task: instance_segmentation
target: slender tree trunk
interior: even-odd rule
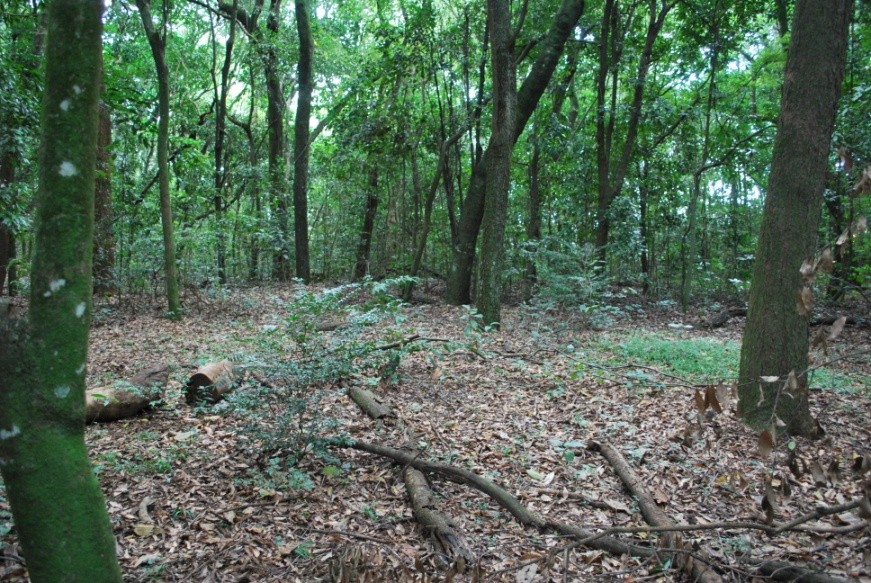
[[[473,167],[467,195],[463,201],[461,213],[457,226],[457,241],[453,248],[452,265],[449,276],[446,298],[449,303],[456,305],[469,304],[471,300],[471,283],[477,239],[483,217],[487,172],[490,164],[489,155],[486,150]],[[545,39],[541,43],[540,52],[517,94],[517,110],[512,139],[512,143],[516,142],[535,109],[550,80],[561,55],[566,41],[579,20],[584,8],[584,0],[564,0]]]
[[[816,435],[816,428],[808,407],[807,377],[808,353],[808,313],[799,309],[797,300],[803,285],[800,270],[803,262],[814,258],[828,155],[845,66],[846,40],[851,11],[851,0],[797,0],[782,92],[781,108],[751,287],[747,321],[742,344],[739,379],[739,413],[750,426],[757,428],[779,429],[777,419],[785,424],[781,431],[796,435]],[[796,375],[798,386],[786,389],[783,381],[791,371]],[[779,377],[777,382],[762,382],[763,377]]]
[[[10,228],[0,219],[0,295],[2,295],[8,273],[9,276],[9,295],[12,296],[14,287],[13,282],[12,265],[12,261],[15,255],[15,238]],[[6,188],[14,182],[15,176],[15,170],[11,153],[6,152],[0,158],[0,188]]]
[[[378,175],[378,166],[374,163],[370,163],[369,168],[367,196],[358,243],[354,274],[354,278],[357,282],[369,274],[369,269],[372,238],[379,200],[378,191],[379,186]]]
[[[273,259],[273,277],[279,281],[287,281],[291,277],[288,218],[288,200],[285,192],[284,165],[284,101],[279,69],[278,55],[274,43],[278,36],[281,0],[271,0],[267,28],[270,32],[271,41],[262,41],[263,56],[267,94],[268,160],[268,169],[272,209],[276,219],[276,228]]]
[[[533,255],[538,249],[538,245],[541,238],[541,202],[539,178],[540,166],[540,146],[539,142],[540,136],[536,136],[534,140],[532,157],[529,164],[529,186],[528,215],[526,227],[527,251],[530,255],[525,258],[523,289],[523,299],[527,302],[532,299],[537,277],[536,264]]]
[[[650,249],[650,237],[648,225],[649,184],[649,165],[647,160],[643,160],[639,165],[639,231],[641,244],[640,257],[640,263],[642,279],[642,293],[645,295],[649,292],[651,280],[651,273],[649,257]]]
[[[169,131],[169,72],[166,59],[165,30],[160,34],[155,28],[150,11],[150,0],[136,0],[151,49],[156,68],[158,85],[158,163],[161,221],[162,225],[164,249],[166,289],[168,316],[173,319],[182,317],[174,243],[169,177],[168,149]],[[167,19],[163,17],[164,27]]]
[[[710,48],[710,69],[703,132],[702,148],[698,165],[693,174],[693,187],[690,202],[687,213],[687,227],[681,242],[681,284],[680,288],[681,304],[684,311],[688,309],[692,285],[695,275],[698,252],[697,222],[699,201],[703,196],[703,173],[710,168],[708,164],[709,160],[711,136],[711,121],[714,108],[716,104],[716,77],[718,72],[720,59],[720,45],[719,20],[721,8],[720,3],[716,3],[714,19],[711,25],[713,37]]]
[[[310,153],[309,130],[313,84],[313,43],[309,12],[309,2],[305,0],[296,0],[295,7],[300,50],[297,72],[299,90],[297,97],[297,108],[294,129],[294,227],[296,276],[307,283],[311,279],[308,224],[308,174]]]
[[[617,38],[619,21],[616,0],[606,0],[605,12],[603,16],[599,50],[599,69],[597,77],[597,122],[596,139],[598,184],[596,244],[600,261],[604,264],[607,258],[607,248],[610,232],[610,210],[613,202],[621,193],[635,147],[642,110],[646,79],[652,62],[654,45],[663,26],[665,19],[675,3],[664,0],[661,6],[657,6],[658,0],[648,0],[649,17],[646,35],[635,76],[632,102],[630,108],[625,139],[618,158],[614,156],[614,133],[618,87],[616,69],[622,56],[625,36]],[[605,101],[609,71],[611,76],[610,109],[606,107]]]
[[[95,221],[94,244],[94,264],[93,273],[95,294],[109,295],[117,293],[118,285],[115,273],[115,251],[114,218],[112,203],[111,176],[112,167],[109,152],[112,128],[109,108],[105,103],[101,103],[99,109],[99,120],[97,140],[97,170],[95,182]]]
[[[487,0],[492,60],[493,109],[491,137],[488,146],[489,157],[484,216],[484,229],[481,250],[480,286],[476,306],[486,324],[501,323],[502,274],[504,262],[504,243],[510,185],[512,152],[515,138],[514,128],[517,111],[516,77],[509,0]]]
[[[35,583],[73,582],[114,583],[123,580],[115,554],[115,541],[102,494],[89,464],[84,439],[84,397],[92,282],[92,245],[101,44],[101,1],[57,0],[49,4],[39,186],[36,202],[35,243],[28,322],[0,322],[0,431],[0,467],[31,580]]]
[[[237,22],[238,0],[234,0],[230,10],[230,29],[225,44],[225,53],[221,71],[220,83],[215,82],[215,135],[214,158],[214,185],[215,191],[213,200],[217,233],[217,272],[219,284],[224,285],[227,281],[226,252],[226,232],[225,215],[226,205],[224,191],[227,175],[225,145],[227,113],[227,96],[230,80],[230,74]],[[213,42],[217,44],[217,40],[213,29]]]

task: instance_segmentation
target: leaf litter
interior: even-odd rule
[[[184,377],[205,361],[243,355],[257,335],[281,325],[294,293],[287,287],[234,290],[175,323],[153,309],[108,308],[92,328],[88,386],[127,377],[152,361],[176,364],[162,406],[130,420],[88,426],[86,441],[103,488],[126,581],[488,581],[685,580],[668,566],[569,545],[570,540],[525,529],[491,499],[467,486],[432,477],[430,485],[441,509],[467,539],[478,564],[461,576],[438,571],[427,536],[415,523],[402,480],[389,461],[350,449],[332,449],[335,460],[304,456],[295,470],[309,482],[289,480],[278,456],[258,455],[242,437],[247,421],[231,413],[192,409],[183,403]],[[399,421],[369,422],[346,396],[347,378],[311,387],[322,393],[318,413],[336,421],[335,434],[396,447],[412,442],[431,459],[469,469],[500,484],[534,512],[589,529],[645,526],[639,510],[606,460],[585,446],[591,440],[614,444],[645,483],[657,505],[677,523],[701,525],[730,521],[783,524],[819,507],[846,503],[864,494],[870,463],[869,398],[862,395],[812,391],[811,403],[827,434],[819,441],[764,439],[767,456],[760,454],[759,435],[739,423],[725,387],[673,386],[667,372],[646,366],[642,382],[629,382],[612,368],[594,366],[596,357],[585,350],[600,334],[560,314],[543,314],[524,308],[506,308],[503,330],[468,339],[463,309],[432,303],[404,307],[402,332],[453,340],[452,348],[405,353],[391,382],[380,381],[377,390],[395,410]],[[871,533],[866,519],[849,511],[823,517],[771,538],[760,530],[703,530],[684,533],[684,539],[717,559],[725,581],[752,580],[743,559],[790,561],[851,580],[871,581]],[[6,497],[0,497],[0,580],[23,582],[25,575]],[[676,314],[652,309],[615,322],[612,330],[669,330]],[[735,326],[715,331],[682,330],[680,334],[721,338],[741,334]],[[623,536],[642,544],[658,535],[642,532]],[[367,331],[376,342],[385,332],[377,324]]]

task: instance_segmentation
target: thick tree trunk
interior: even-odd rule
[[[808,314],[797,308],[797,299],[803,284],[800,273],[801,263],[814,257],[830,143],[845,65],[847,29],[851,12],[851,0],[830,0],[826,2],[798,0],[796,8],[782,94],[781,109],[750,294],[747,321],[742,344],[739,379],[739,414],[754,428],[774,428],[778,417],[785,425],[783,432],[799,435],[815,435],[815,425],[809,411],[807,390],[808,340]],[[799,387],[786,390],[783,381],[791,371],[796,375]],[[777,382],[761,382],[763,376],[780,378]]]
[[[106,295],[117,293],[118,283],[115,274],[115,252],[114,219],[112,203],[111,176],[112,167],[109,152],[111,141],[111,121],[109,109],[105,103],[100,103],[97,141],[97,169],[95,189],[95,219],[93,273],[95,294]]]
[[[150,10],[150,0],[136,0],[155,63],[158,85],[158,163],[161,221],[163,234],[167,306],[168,316],[173,319],[182,317],[175,252],[169,182],[168,142],[169,138],[169,100],[170,96],[169,81],[169,73],[166,57],[165,31],[161,34],[155,29]]]
[[[463,203],[457,227],[457,241],[453,249],[452,266],[449,276],[446,298],[449,303],[459,305],[471,303],[471,282],[477,239],[483,217],[489,153],[485,151],[483,155],[473,167],[467,195]],[[542,42],[539,54],[518,92],[517,99],[517,111],[512,142],[516,142],[536,107],[547,86],[562,53],[565,43],[584,11],[584,0],[564,0],[546,37]]]
[[[120,582],[122,578],[115,554],[115,541],[100,487],[89,465],[84,438],[84,397],[92,282],[92,244],[101,44],[101,1],[58,0],[49,4],[39,188],[36,200],[35,241],[28,323],[0,322],[0,414],[0,467],[31,580],[36,583],[60,581],[98,583]]]
[[[511,13],[508,0],[487,0],[492,57],[493,111],[491,136],[488,146],[488,161],[484,216],[484,229],[481,253],[481,278],[476,307],[487,324],[501,322],[501,309],[502,275],[504,260],[504,242],[510,184],[512,151],[515,138],[514,128],[517,109],[516,76],[511,25]]]

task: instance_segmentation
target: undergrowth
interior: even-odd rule
[[[261,488],[304,489],[313,487],[312,480],[300,467],[300,462],[311,454],[338,468],[340,462],[327,451],[328,438],[340,424],[321,407],[324,398],[354,383],[370,384],[383,378],[395,383],[398,368],[403,356],[417,347],[397,341],[404,337],[402,303],[394,295],[408,279],[398,278],[378,282],[370,280],[318,291],[301,288],[287,309],[288,316],[279,324],[263,330],[249,351],[239,356],[246,378],[216,410],[237,415],[245,419],[245,430],[241,437],[243,447],[249,450],[258,463],[249,476],[249,481]],[[375,324],[379,324],[379,334],[371,333]],[[397,343],[396,347],[384,348],[386,343]]]
[[[611,367],[650,367],[683,380],[691,384],[713,384],[721,381],[728,382],[737,378],[740,354],[740,344],[730,340],[720,340],[709,338],[692,338],[673,335],[667,333],[634,332],[624,335],[613,333],[598,336],[595,342],[589,346],[590,357]],[[810,371],[809,378],[811,388],[851,393],[867,393],[870,379],[863,375],[850,375],[832,368],[822,367]],[[656,384],[664,380],[657,378],[656,371],[637,370],[628,372],[624,369],[622,375],[637,378],[639,384]]]

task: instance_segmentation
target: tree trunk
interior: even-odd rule
[[[309,160],[310,156],[309,129],[313,83],[312,61],[314,48],[310,23],[308,0],[296,0],[295,7],[300,50],[297,72],[297,80],[299,88],[297,99],[297,108],[294,129],[294,227],[296,276],[307,283],[311,280],[308,226],[308,208],[307,201]]]
[[[523,300],[527,302],[532,299],[537,281],[537,270],[534,255],[538,250],[541,237],[541,194],[539,181],[540,171],[540,136],[535,138],[532,157],[529,166],[529,189],[528,212],[526,230],[528,255],[525,260],[523,288]]]
[[[94,293],[98,295],[111,295],[117,293],[118,283],[115,273],[115,252],[114,219],[112,203],[111,176],[112,167],[109,152],[112,128],[109,108],[105,103],[101,103],[99,109],[99,122],[97,138],[97,170],[95,182],[95,217],[93,273],[94,283]]]
[[[271,203],[277,219],[273,259],[273,277],[279,281],[286,281],[290,279],[290,262],[287,195],[284,191],[285,186],[283,165],[284,157],[284,101],[279,69],[278,57],[273,40],[277,40],[279,24],[280,0],[271,0],[267,27],[271,34],[271,41],[261,41],[262,56],[266,80],[267,98],[268,150],[268,167]]]
[[[782,94],[781,108],[751,287],[747,321],[742,344],[739,380],[739,414],[754,428],[774,428],[777,416],[785,425],[784,432],[797,435],[815,435],[815,425],[809,411],[807,390],[808,340],[808,314],[797,309],[797,299],[803,284],[800,274],[801,263],[814,257],[829,148],[845,65],[847,29],[851,12],[851,0],[832,0],[825,2],[797,0]],[[762,383],[761,376],[785,378],[791,371],[796,375],[799,388],[785,391],[784,382]]]
[[[372,238],[379,200],[378,193],[378,166],[374,163],[370,163],[368,181],[367,196],[357,250],[354,274],[354,279],[358,281],[369,275],[369,268]]]
[[[452,267],[449,276],[446,298],[449,303],[456,305],[469,304],[471,300],[471,279],[477,239],[483,217],[489,153],[485,151],[483,155],[473,167],[467,195],[462,204],[460,219],[457,226],[457,241],[453,248]],[[513,132],[512,143],[517,141],[543,94],[562,54],[565,43],[584,11],[584,0],[564,0],[545,39],[541,43],[540,52],[517,94],[517,112]]]
[[[646,35],[635,75],[633,95],[625,138],[618,158],[614,158],[614,129],[618,112],[617,104],[618,86],[616,69],[622,56],[626,37],[617,38],[619,17],[616,0],[606,0],[599,45],[599,68],[597,76],[597,119],[596,140],[598,183],[596,244],[600,261],[604,264],[607,257],[607,247],[610,231],[610,210],[613,202],[621,193],[635,146],[642,110],[646,79],[653,57],[653,48],[666,17],[676,3],[665,0],[658,9],[656,0],[649,0],[649,15]],[[611,71],[610,102],[610,108],[606,108],[606,94]]]
[[[515,137],[514,127],[517,108],[516,76],[511,25],[511,13],[508,0],[487,0],[492,59],[493,111],[491,136],[488,146],[488,161],[484,216],[484,230],[481,251],[481,278],[476,306],[486,324],[499,324],[501,317],[502,274],[504,261],[504,242],[510,184],[512,151]]]
[[[231,10],[230,29],[225,45],[225,55],[221,70],[220,85],[215,81],[215,135],[214,158],[214,186],[215,190],[213,202],[215,211],[216,235],[217,274],[219,283],[223,286],[227,281],[226,263],[225,204],[224,189],[227,177],[225,146],[227,111],[227,97],[237,21],[238,0],[234,0]],[[217,43],[216,35],[213,28],[213,42]]]
[[[136,0],[155,63],[158,85],[158,164],[161,218],[164,248],[166,291],[168,316],[173,319],[180,318],[182,314],[179,292],[179,284],[175,254],[169,183],[168,145],[169,133],[169,73],[166,57],[165,29],[161,34],[155,29],[150,10],[150,0]],[[164,28],[167,20],[164,14],[163,24]]]
[[[122,578],[115,554],[115,541],[100,487],[89,465],[84,437],[84,398],[92,283],[93,194],[95,185],[101,39],[101,1],[58,0],[49,4],[39,186],[36,200],[35,243],[28,322],[0,322],[0,467],[31,582],[120,582]]]

